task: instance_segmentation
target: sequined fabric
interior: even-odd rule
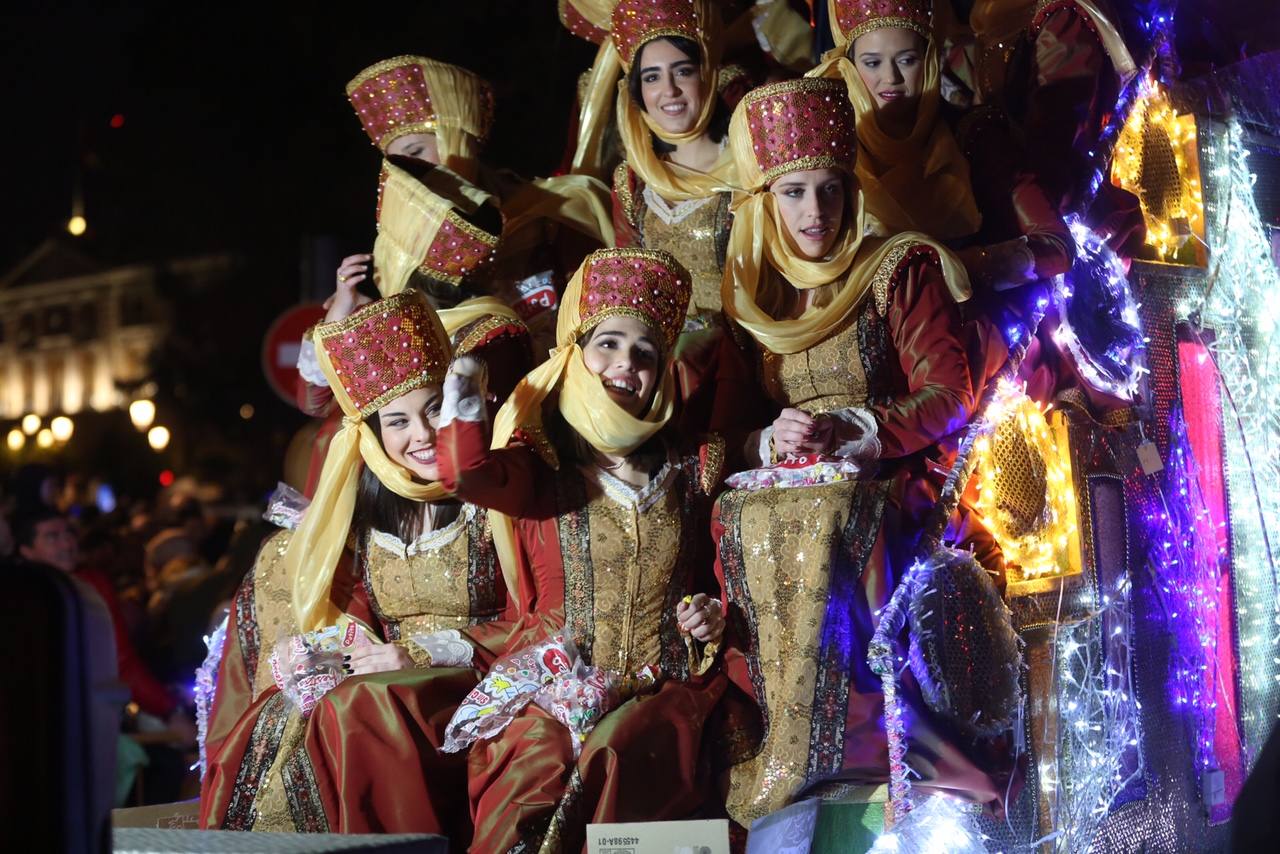
[[[852,171],[856,145],[854,112],[843,81],[821,78],[801,78],[757,88],[746,95],[742,102],[754,154],[766,184],[787,172],[828,168]]]
[[[801,408],[810,412],[824,412],[847,407],[865,406],[868,398],[868,381],[859,346],[859,323],[857,315],[851,318],[833,335],[810,349],[794,354],[777,354],[767,351],[762,354],[761,376],[764,387],[772,400],[783,406]]]
[[[256,646],[257,660],[254,668],[248,672],[252,673],[254,698],[275,684],[268,661],[277,639],[297,633],[288,579],[285,571],[284,556],[293,533],[283,529],[270,537],[261,547],[253,571],[253,614],[255,618],[254,633],[258,642]]]
[[[750,654],[763,698],[766,726],[763,742],[755,756],[731,769],[727,807],[731,816],[744,825],[785,805],[815,774],[829,774],[838,769],[844,751],[843,728],[849,677],[847,663],[843,675],[824,668],[824,637],[833,578],[840,574],[858,577],[864,568],[844,556],[856,551],[864,561],[877,534],[883,499],[878,487],[856,481],[799,489],[768,489],[755,492],[732,491],[721,498],[721,514],[729,523],[721,547],[722,561],[727,550],[738,552],[726,561],[726,574],[737,556],[740,560],[742,595],[755,615],[756,627]],[[837,569],[842,561],[850,564],[844,574]]]
[[[634,249],[612,249],[593,252],[584,263],[582,294],[579,306],[580,320],[575,337],[592,328],[606,317],[619,314],[635,316],[662,334],[665,346],[669,349],[682,329],[691,286],[690,275],[673,256],[663,251]]]
[[[343,387],[364,418],[388,402],[422,386],[442,383],[450,360],[450,343],[437,316],[419,291],[407,291],[366,305],[344,320],[318,325],[313,334],[316,344],[324,348]]]
[[[375,145],[384,150],[397,137],[410,133],[434,133],[439,124],[459,124],[458,117],[439,117],[433,104],[428,79],[434,69],[447,69],[446,79],[464,79],[483,101],[476,117],[478,121],[461,128],[481,140],[487,135],[492,119],[492,94],[487,83],[467,71],[419,56],[399,56],[375,64],[365,69],[347,84],[347,95],[364,129]]]
[[[594,624],[593,663],[627,674],[661,660],[661,629],[665,619],[672,575],[678,564],[681,535],[680,502],[673,475],[654,482],[655,489],[638,496],[621,482],[602,472],[598,483],[589,484],[590,555],[594,571]]]
[[[926,0],[831,0],[833,16],[847,44],[851,44],[858,37],[877,28],[895,27],[915,30],[927,39],[931,36],[931,3]]]
[[[669,252],[688,270],[692,281],[692,292],[688,312],[691,316],[720,311],[724,249],[730,225],[728,210],[729,194],[720,194],[693,209],[683,218],[671,221],[654,210],[652,205],[643,203],[642,228],[645,247]],[[647,189],[643,197],[649,196]]]
[[[464,220],[451,211],[446,216],[419,269],[423,274],[454,284],[461,284],[465,277],[494,259],[500,236],[491,234]]]
[[[612,38],[624,65],[629,68],[637,51],[652,39],[664,36],[678,36],[698,42],[702,41],[701,35],[707,24],[700,19],[701,4],[693,0],[620,0],[614,8],[612,19]]]
[[[449,629],[464,628],[482,619],[492,619],[499,609],[495,587],[496,573],[493,556],[471,533],[483,511],[467,504],[458,518],[441,529],[426,534],[409,547],[390,535],[375,531],[366,539],[361,555],[361,571],[371,603],[387,637],[397,639]],[[483,548],[484,555],[473,554]]]

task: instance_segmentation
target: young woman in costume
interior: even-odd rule
[[[485,420],[482,389],[469,365],[460,365],[446,384],[446,411],[460,414],[441,429],[441,481],[461,497],[502,514],[511,527],[495,522],[495,542],[516,569],[521,618],[506,646],[513,653],[565,630],[587,662],[625,679],[652,665],[662,670],[658,687],[609,711],[576,751],[569,730],[538,706],[528,706],[496,736],[482,739],[470,749],[470,794],[476,829],[473,851],[506,851],[521,843],[554,851],[581,851],[587,822],[674,819],[696,814],[708,792],[708,769],[701,749],[703,727],[725,683],[710,676],[724,622],[719,602],[704,593],[714,588],[706,526],[723,459],[721,441],[687,444],[667,431],[676,399],[670,357],[685,319],[690,275],[665,251],[617,248],[591,254],[571,281],[558,317],[558,346],[549,360],[522,381],[496,418],[492,445]]]
[[[915,232],[882,238],[864,235],[864,199],[855,175],[855,116],[842,81],[805,78],[755,89],[742,100],[731,122],[730,143],[742,182],[752,193],[737,207],[723,294],[726,313],[752,336],[762,352],[761,377],[778,415],[745,449],[759,467],[719,498],[713,530],[726,591],[732,642],[724,667],[736,686],[756,698],[762,725],[755,744],[740,744],[729,778],[728,811],[743,826],[807,793],[821,794],[828,783],[883,784],[888,775],[880,686],[865,660],[876,617],[912,558],[915,528],[931,503],[927,453],[936,442],[963,427],[973,410],[975,392],[958,307],[970,294],[962,266],[942,244]],[[982,803],[997,798],[998,788],[923,715],[912,715],[909,759],[921,774],[920,786],[950,788]],[[907,685],[902,695],[918,701]]]

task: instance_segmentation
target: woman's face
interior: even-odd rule
[[[926,42],[918,32],[904,28],[887,27],[874,30],[857,38],[850,50],[850,55],[863,82],[874,98],[877,110],[913,108],[922,91]]]
[[[783,227],[802,256],[809,260],[818,260],[827,256],[835,244],[843,223],[845,204],[845,175],[838,170],[827,168],[792,172],[782,175],[769,188],[775,198]]]
[[[420,481],[434,481],[438,479],[436,452],[437,428],[442,398],[441,387],[432,385],[412,391],[377,409],[382,445],[389,458],[407,468]]]
[[[583,347],[584,362],[591,372],[599,376],[606,391],[613,400],[632,416],[639,417],[648,409],[655,389],[660,368],[659,338],[642,322],[630,316],[616,316],[605,319],[593,329],[587,342]]]
[[[703,103],[701,71],[699,64],[681,51],[665,38],[660,38],[644,44],[634,60],[639,69],[640,89],[645,112],[664,130],[673,134],[687,133],[693,127],[701,114]]]
[[[441,164],[436,135],[431,133],[409,133],[396,138],[387,146],[386,154],[406,157],[423,161],[436,165]]]

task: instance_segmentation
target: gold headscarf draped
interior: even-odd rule
[[[419,483],[406,468],[388,458],[377,436],[364,421],[365,415],[348,394],[321,340],[351,328],[388,305],[386,298],[364,307],[347,319],[318,325],[312,332],[319,364],[343,414],[342,426],[331,441],[314,496],[300,526],[291,539],[284,557],[296,624],[304,632],[334,624],[341,613],[330,600],[333,575],[345,548],[353,516],[362,461],[370,468],[381,483],[401,497],[420,502],[438,501],[449,495],[438,482]],[[430,349],[441,351],[433,355],[435,369],[395,389],[397,397],[428,384],[441,382],[451,352],[443,327],[428,333]],[[420,301],[426,313],[422,315],[440,324],[420,292],[410,291],[388,298],[397,305],[406,301]]]
[[[847,54],[852,46],[836,23],[835,0],[831,0],[831,27],[836,46],[824,56],[823,62],[806,75],[813,77],[843,78],[857,117],[858,153],[855,172],[866,200],[867,212],[887,235],[909,230],[920,231],[942,240],[966,236],[977,231],[982,221],[971,190],[968,164],[946,124],[938,115],[940,103],[940,64],[934,39],[928,38],[924,59],[924,77],[913,128],[906,137],[894,137],[883,130],[878,123],[875,102]]]
[[[705,133],[718,102],[718,85],[722,30],[718,10],[709,0],[694,0],[701,23],[697,40],[701,53],[700,76],[703,97],[702,110],[696,123],[684,134],[669,134],[639,106],[634,103],[628,90],[626,75],[631,65],[619,56],[624,77],[618,81],[615,112],[628,164],[644,182],[666,201],[673,202],[702,198],[734,189],[736,178],[732,158],[725,151],[709,172],[701,172],[666,161],[653,150],[651,133],[668,143],[679,144],[696,140]],[[634,51],[637,56],[643,49],[643,43]]]
[[[428,61],[423,68],[436,116],[436,135],[440,162],[469,181],[475,181],[478,171],[478,159],[483,140],[487,137],[493,118],[493,95],[488,83],[473,73],[446,63]]]
[[[817,261],[807,260],[798,251],[782,226],[774,195],[766,188],[764,172],[757,161],[749,131],[745,99],[735,112],[730,125],[729,146],[743,182],[752,192],[736,199],[722,287],[723,311],[772,353],[787,354],[803,352],[831,336],[862,303],[874,286],[876,275],[893,250],[903,245],[922,244],[938,252],[946,285],[956,302],[968,300],[971,292],[967,274],[957,258],[948,249],[924,234],[905,232],[889,238],[864,238],[864,215],[862,194],[854,189],[854,222],[846,224],[840,239],[828,257]],[[759,304],[772,302],[762,290],[776,285],[776,278],[770,275],[770,268],[781,273],[791,285],[803,291],[844,281],[832,300],[825,305],[811,307],[796,319],[776,320]]]

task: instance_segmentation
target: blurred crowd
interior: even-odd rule
[[[32,571],[39,564],[71,575],[88,595],[100,597],[111,617],[119,679],[130,696],[122,714],[117,753],[116,806],[138,806],[198,797],[199,789],[193,687],[194,673],[207,654],[205,639],[227,615],[231,598],[271,527],[261,520],[260,509],[225,503],[217,485],[180,480],[148,500],[114,496],[109,485],[78,473],[64,474],[38,465],[21,468],[0,490],[0,563],[5,573]]]

